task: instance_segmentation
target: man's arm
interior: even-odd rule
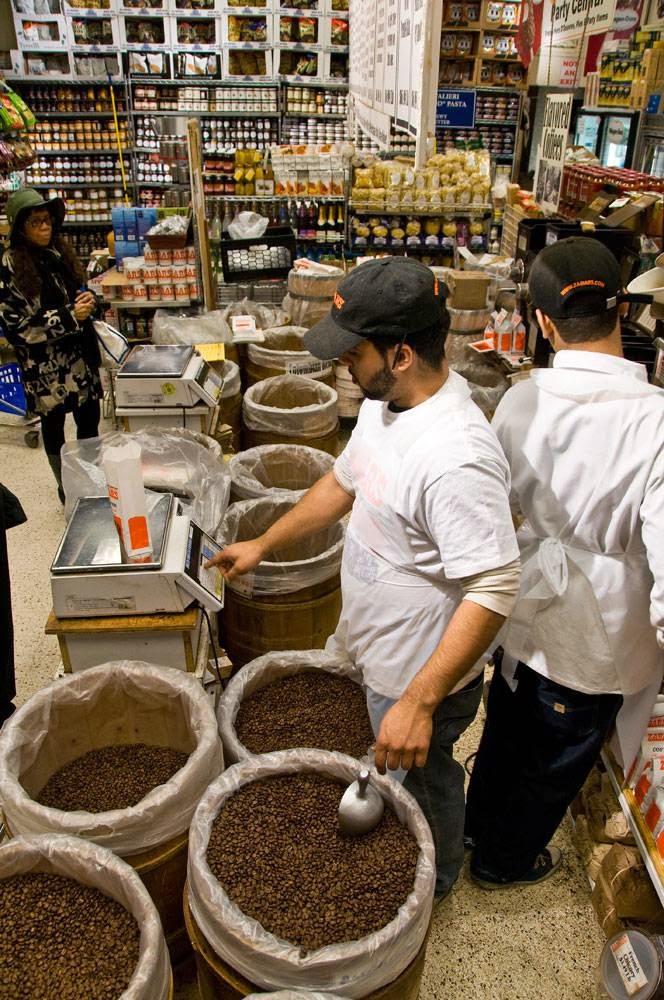
[[[432,733],[432,716],[437,706],[453,689],[491,644],[505,620],[505,616],[469,600],[463,600],[450,621],[435,651],[411,682],[402,696],[384,717],[375,746],[375,763],[380,773],[385,773],[386,766],[391,769],[401,767],[407,770],[414,766],[421,767],[425,765]]]
[[[284,548],[306,537],[335,523],[352,509],[354,498],[339,483],[332,470],[311,487],[298,503],[270,527],[264,534],[253,540],[229,545],[214,557],[206,566],[218,565],[227,582],[253,569],[271,552]]]

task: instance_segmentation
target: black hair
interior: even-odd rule
[[[582,317],[572,317],[557,319],[551,319],[563,341],[570,344],[589,343],[604,339],[612,334],[614,330],[619,317],[617,305],[605,311],[592,316]]]
[[[450,317],[447,308],[442,308],[441,313],[441,323],[421,330],[406,333],[404,342],[408,344],[423,363],[427,367],[435,371],[439,370],[445,358],[445,341],[450,327]],[[369,337],[367,339],[374,345],[384,359],[388,350],[401,342],[401,338]]]

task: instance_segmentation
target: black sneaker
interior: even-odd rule
[[[559,867],[562,861],[562,852],[557,848],[552,846],[545,849],[538,855],[532,868],[518,879],[502,882],[484,876],[471,870],[470,874],[473,881],[482,888],[490,891],[510,888],[516,886],[537,884],[549,878]]]
[[[476,842],[475,837],[465,834],[463,835],[464,851],[474,851],[476,846]]]

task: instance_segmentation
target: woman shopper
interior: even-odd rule
[[[0,323],[21,367],[28,411],[39,416],[46,455],[57,482],[60,501],[64,502],[61,475],[60,451],[63,444],[66,413],[73,413],[79,439],[97,436],[100,416],[101,385],[98,368],[100,361],[96,338],[90,317],[96,307],[93,294],[84,290],[85,276],[83,266],[72,248],[60,233],[65,214],[65,203],[57,197],[46,202],[35,189],[23,189],[10,196],[6,210],[10,227],[9,248],[4,252],[0,265]]]

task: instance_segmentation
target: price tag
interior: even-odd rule
[[[235,577],[229,587],[237,593],[249,598],[252,596],[254,587],[254,574],[250,572],[241,576]]]
[[[325,371],[329,366],[329,364],[321,361],[292,361],[287,363],[287,373],[293,375],[309,376],[319,374]]]
[[[623,934],[612,943],[610,947],[620,976],[627,993],[630,997],[635,995],[644,987],[648,985],[648,981],[645,975],[627,934]]]

